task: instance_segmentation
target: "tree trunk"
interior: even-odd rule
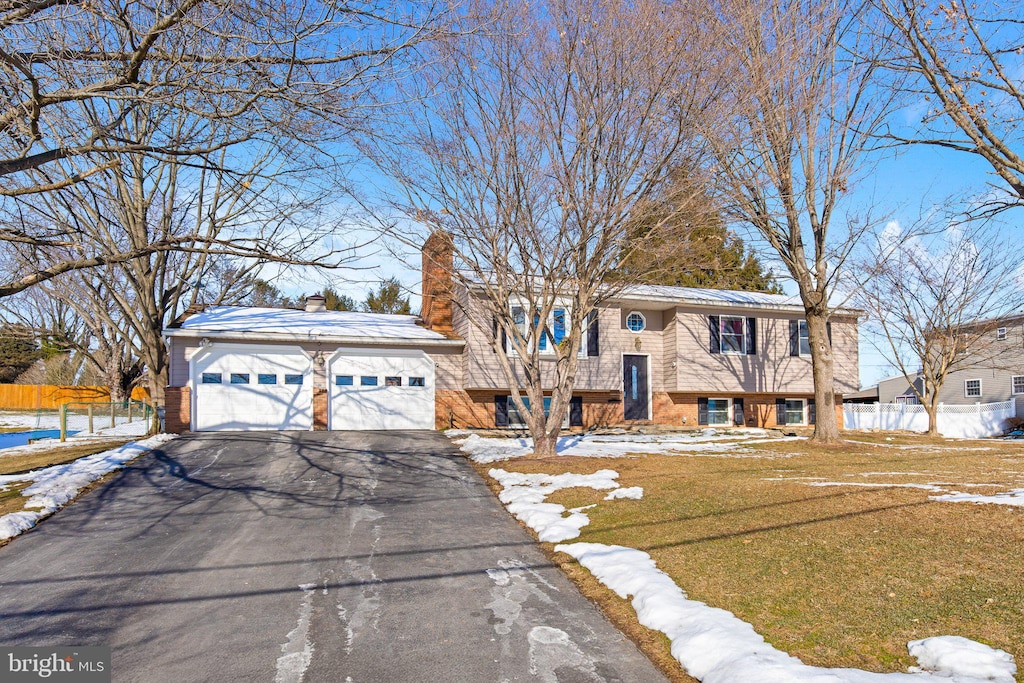
[[[928,426],[926,434],[929,436],[938,436],[937,423],[937,406],[932,404],[926,404],[925,407],[928,418]]]
[[[538,458],[554,457],[558,454],[556,450],[558,435],[558,431],[551,432],[546,429],[542,429],[539,434],[533,434],[534,444],[534,451],[533,455]]]
[[[810,312],[806,315],[810,345],[816,409],[816,418],[811,443],[831,445],[843,442],[840,436],[835,406],[834,377],[834,360],[827,327],[828,315]]]

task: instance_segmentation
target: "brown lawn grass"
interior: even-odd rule
[[[619,472],[621,486],[643,486],[644,499],[604,502],[587,512],[592,521],[577,540],[629,546],[646,551],[693,598],[731,611],[749,623],[772,644],[812,665],[899,672],[916,663],[907,655],[907,641],[935,635],[962,635],[1005,650],[1024,663],[1024,508],[930,501],[933,492],[913,488],[811,487],[809,481],[896,483],[950,482],[949,490],[990,493],[1024,487],[1024,444],[998,441],[950,441],[906,435],[891,437],[850,433],[851,444],[822,452],[803,442],[777,442],[749,446],[742,457],[648,456],[617,460],[573,458],[509,461],[495,466],[523,472],[591,472],[608,467]],[[676,680],[688,680],[668,653],[668,640],[638,625],[632,607],[604,588],[572,559],[543,545],[590,597]],[[572,507],[600,502],[605,492],[571,488],[554,494],[548,500]]]
[[[18,474],[41,468],[70,462],[89,455],[116,448],[129,442],[129,439],[115,439],[111,440],[95,441],[27,453],[23,455],[0,456],[0,475]]]

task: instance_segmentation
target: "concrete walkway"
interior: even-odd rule
[[[473,470],[441,434],[430,432],[292,432],[202,434],[179,437],[0,551],[0,645],[110,645],[113,649],[114,681],[500,682],[664,681],[660,673],[546,559],[529,535],[509,517]]]

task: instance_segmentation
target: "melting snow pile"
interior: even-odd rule
[[[625,599],[633,595],[632,603],[641,624],[664,633],[671,639],[671,652],[689,674],[706,683],[740,683],[751,681],[762,683],[789,683],[802,681],[828,683],[921,683],[925,681],[948,683],[1013,683],[1016,669],[1010,654],[964,638],[946,636],[911,642],[907,648],[918,660],[922,673],[902,673],[882,674],[852,669],[835,669],[812,667],[766,643],[753,627],[729,612],[689,599],[670,577],[660,570],[648,554],[631,548],[590,543],[560,544],[554,548],[575,558],[605,585]]]
[[[587,475],[569,473],[557,475],[516,473],[493,468],[488,474],[504,487],[498,497],[513,515],[536,532],[540,540],[546,542],[557,542],[578,537],[580,529],[590,523],[589,517],[580,509],[570,509],[568,517],[564,516],[566,508],[559,504],[543,502],[549,494],[562,489],[577,487],[586,487],[598,490],[614,489],[620,490],[617,481],[618,473],[611,470],[603,470]]]
[[[74,461],[21,474],[0,476],[0,490],[10,484],[31,481],[31,485],[23,490],[23,495],[29,499],[24,507],[35,509],[16,512],[0,517],[0,540],[11,538],[34,526],[38,520],[54,512],[76,496],[80,490],[101,477],[115,470],[144,453],[172,439],[173,435],[162,434],[144,440],[127,444],[114,449],[84,457]]]
[[[622,457],[633,454],[666,454],[699,453],[718,455],[740,450],[743,442],[756,443],[771,441],[792,440],[796,438],[770,439],[753,439],[766,436],[768,432],[758,429],[746,429],[741,431],[722,433],[712,428],[698,432],[650,435],[646,434],[623,434],[601,435],[582,434],[558,437],[555,451],[562,456],[591,457]],[[446,434],[466,453],[476,462],[487,464],[524,456],[533,452],[532,438],[501,438],[485,437],[475,433],[451,429]]]

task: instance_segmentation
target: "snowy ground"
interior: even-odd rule
[[[764,453],[758,454],[743,445],[798,440],[804,437],[784,437],[770,438],[764,429],[720,430],[710,428],[699,431],[664,434],[621,434],[599,435],[583,434],[564,436],[558,439],[556,450],[561,456],[612,458],[634,454],[701,455],[745,457],[764,457]],[[477,463],[488,464],[528,455],[533,451],[532,438],[504,438],[484,437],[469,431],[451,430],[445,433]]]
[[[908,673],[881,674],[859,670],[812,667],[770,645],[748,624],[729,612],[691,599],[646,553],[632,548],[592,543],[558,544],[555,549],[573,556],[607,587],[632,603],[641,624],[664,633],[670,639],[672,654],[689,674],[706,683],[788,683],[802,681],[820,683],[983,683],[1014,683],[1016,667],[1011,654],[959,636],[939,636],[908,642],[908,651],[919,663]],[[503,487],[499,497],[512,514],[536,531],[541,541],[556,542],[576,538],[590,521],[584,511],[596,506],[569,510],[545,500],[552,492],[574,486],[612,491],[605,499],[613,504],[616,498],[642,499],[642,488],[620,488],[616,471],[607,468],[589,475],[566,473],[557,475],[516,473],[494,468],[488,473]],[[589,445],[582,450],[592,457],[612,457],[616,454],[649,452],[641,447],[656,444],[675,454],[677,445],[709,443],[705,441],[654,441],[642,438],[634,443],[625,435],[609,442],[575,436],[576,442],[559,446],[560,454],[567,455],[581,443]],[[487,464],[529,453],[528,443],[510,444],[511,439],[482,439],[460,433],[454,437],[474,460]],[[827,485],[831,482],[810,482],[814,485]]]
[[[69,413],[67,427],[71,438],[81,439],[99,436],[110,436],[139,437],[144,436],[149,429],[149,421],[136,415],[132,422],[128,422],[126,415],[116,415],[115,426],[110,427],[109,411],[106,416],[96,413],[93,422],[94,432],[88,433],[88,416],[77,413]],[[33,430],[60,429],[59,411],[30,411],[22,412],[0,411],[0,428],[23,427],[26,431]],[[51,439],[51,446],[58,439]],[[6,448],[0,454],[6,454]]]
[[[930,500],[945,502],[970,502],[978,504],[993,504],[1024,507],[1024,489],[1015,489],[988,495],[950,490],[951,487],[968,488],[1002,487],[998,484],[976,484],[941,482],[911,483],[881,482],[851,482],[816,480],[809,481],[805,478],[778,477],[764,480],[769,481],[789,481],[815,487],[856,487],[879,488],[911,488],[925,490],[942,495],[930,496]],[[887,474],[904,474],[912,476],[917,473],[896,473]]]
[[[21,474],[0,476],[0,490],[17,483],[32,482],[22,493],[27,499],[24,510],[0,516],[0,540],[11,538],[34,526],[39,520],[55,512],[76,496],[79,491],[94,481],[117,469],[146,452],[172,439],[173,435],[162,434],[140,441],[131,443],[106,451],[81,458],[72,462],[40,469]]]

